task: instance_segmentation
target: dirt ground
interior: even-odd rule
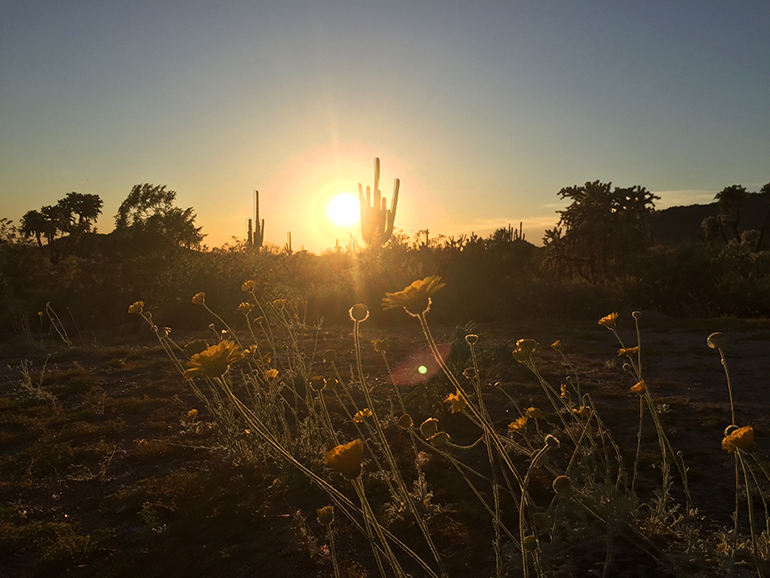
[[[314,517],[324,498],[297,476],[265,463],[236,463],[217,447],[216,434],[201,404],[149,335],[118,337],[107,333],[90,337],[87,344],[67,347],[49,337],[5,335],[0,347],[0,578],[43,576],[232,576],[331,576],[325,533]],[[726,354],[733,383],[737,425],[752,425],[761,454],[770,428],[770,322],[765,320],[682,320],[644,313],[640,319],[643,371],[648,387],[663,413],[664,425],[675,449],[684,453],[695,505],[713,529],[728,525],[734,502],[733,458],[720,448],[724,428],[731,422],[726,376],[717,351],[707,348],[706,337],[715,330],[727,336]],[[510,355],[517,339],[532,338],[541,343],[535,356],[543,374],[556,388],[571,374],[549,344],[558,339],[577,372],[582,391],[591,395],[601,416],[624,451],[625,468],[631,468],[638,424],[638,396],[628,391],[634,383],[617,354],[618,344],[611,332],[591,322],[529,321],[508,325],[482,324],[470,327],[435,327],[434,334],[458,372],[469,362],[461,339],[468,331],[478,334],[482,382],[499,383],[523,406],[545,407],[546,399],[534,377]],[[416,371],[422,365],[433,369],[417,323],[387,330],[363,326],[364,343],[385,336],[391,345],[388,357],[405,396],[420,396],[425,378]],[[482,576],[495,566],[486,534],[478,553],[461,545],[476,532],[474,522],[456,513],[437,526],[456,575]],[[374,571],[366,543],[352,539],[342,547],[345,576],[365,576]],[[350,328],[327,328],[319,333],[318,354],[329,348],[337,349],[343,369],[353,364]],[[374,386],[386,380],[381,360],[369,347],[365,349],[365,370]],[[636,333],[629,312],[621,316],[618,329],[626,346],[636,345]],[[640,487],[642,498],[651,496],[659,477],[648,470]],[[517,416],[511,408],[500,408],[495,420],[501,431]],[[655,438],[648,420],[642,443],[651,456],[655,451]],[[432,411],[451,428],[458,421],[440,405]],[[24,360],[31,361],[31,389],[22,387]],[[192,425],[186,417],[192,408],[200,411],[200,419]],[[414,420],[429,418],[430,404],[416,405],[425,413]],[[40,390],[35,388],[47,357]],[[483,522],[484,532],[491,532],[488,518]]]

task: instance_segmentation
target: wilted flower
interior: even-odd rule
[[[189,380],[195,377],[220,377],[225,373],[231,364],[243,360],[245,356],[238,345],[231,341],[223,341],[197,354],[192,355],[187,369],[184,373],[185,378]]]
[[[288,301],[285,299],[277,299],[273,301],[272,302],[272,306],[276,309],[283,309]]]
[[[420,426],[420,432],[425,438],[429,438],[437,433],[438,429],[438,420],[435,418],[427,418]]]
[[[632,316],[633,318],[638,320],[641,316],[642,315],[640,311],[636,310],[632,312]]]
[[[357,423],[362,423],[366,417],[367,418],[372,417],[372,412],[369,408],[365,408],[355,413],[353,420]]]
[[[414,424],[412,418],[409,414],[403,414],[398,420],[398,424],[401,428],[406,429],[410,429]]]
[[[535,551],[538,547],[538,542],[537,538],[533,535],[528,535],[523,538],[522,545],[526,551]]]
[[[534,407],[531,407],[526,410],[525,414],[527,418],[539,419],[543,417],[542,411],[538,408]]]
[[[552,487],[556,494],[564,496],[569,496],[572,490],[571,481],[569,477],[562,475],[555,478]]]
[[[548,448],[555,449],[559,447],[560,445],[560,441],[554,436],[550,434],[548,434],[545,438],[545,443]]]
[[[734,430],[723,439],[721,444],[722,448],[730,453],[734,453],[738,449],[749,452],[753,449],[754,443],[754,431],[752,426],[745,426]]]
[[[614,311],[613,313],[601,318],[598,323],[601,326],[605,327],[609,329],[613,329],[620,314]]]
[[[243,292],[250,292],[254,290],[255,286],[255,282],[253,280],[249,280],[243,283],[241,288]]]
[[[317,518],[319,522],[323,525],[327,525],[331,524],[334,520],[334,507],[330,505],[319,509],[317,509]]]
[[[332,391],[336,388],[339,383],[338,379],[335,377],[331,377],[326,380],[325,389],[331,391]]]
[[[386,293],[382,301],[382,305],[383,309],[388,309],[402,307],[409,313],[413,315],[418,315],[426,312],[429,308],[432,295],[445,286],[440,277],[434,275],[413,282],[407,287],[400,291],[393,293]]]
[[[265,377],[268,379],[274,379],[278,376],[279,372],[278,369],[272,368],[265,372]]]
[[[640,381],[630,388],[630,391],[635,393],[642,394],[646,389],[646,385],[644,380]]]
[[[618,349],[618,356],[626,355],[629,356],[633,354],[639,353],[639,349],[638,345],[633,347],[625,348]]]
[[[389,349],[389,344],[387,340],[383,338],[379,338],[372,341],[375,352],[382,353],[386,353]]]
[[[323,361],[326,362],[330,363],[335,361],[337,357],[337,354],[335,350],[331,349],[328,350],[323,353]]]
[[[561,384],[560,389],[560,396],[561,398],[565,398],[569,395],[568,392],[568,388],[566,384]]]
[[[478,335],[474,334],[469,334],[465,336],[465,340],[467,344],[471,345],[475,344],[478,340]]]
[[[434,447],[438,449],[445,447],[451,436],[446,432],[440,431],[435,434],[426,440]]]
[[[528,355],[532,353],[539,344],[536,340],[532,339],[519,339],[516,343],[517,349],[519,349],[523,352]]]
[[[310,378],[309,383],[310,388],[316,391],[320,391],[324,389],[326,384],[326,379],[322,376],[314,376]]]
[[[476,377],[477,373],[475,368],[473,367],[468,367],[463,370],[463,376],[468,379],[472,380]]]
[[[357,439],[347,444],[338,445],[327,453],[324,459],[325,465],[334,469],[348,479],[354,479],[361,474],[361,466],[363,458],[363,443],[361,439]]]
[[[240,312],[244,313],[245,315],[249,315],[253,310],[254,309],[254,305],[248,302],[243,302],[241,303],[240,303],[237,309]]]
[[[455,393],[447,395],[449,396],[444,400],[444,403],[449,403],[451,413],[457,413],[463,411],[467,405],[467,403],[465,399],[459,391]]]
[[[550,517],[547,513],[541,512],[536,512],[532,514],[532,520],[535,526],[541,529],[545,530],[549,529],[552,525],[552,521]]]
[[[200,305],[204,305],[205,303],[205,293],[203,292],[199,292],[194,295],[191,301],[193,304]]]
[[[559,351],[561,350],[561,341],[559,340],[557,340],[551,344],[552,349]]]
[[[509,424],[508,428],[510,432],[520,432],[524,430],[526,426],[528,419],[526,416],[521,416],[514,421]]]
[[[188,423],[192,422],[196,420],[198,416],[198,410],[196,409],[192,409],[187,412],[187,413],[183,419],[183,422]]]
[[[137,301],[128,307],[128,314],[140,314],[143,312],[144,302],[142,301]],[[38,312],[39,316],[42,317],[42,312]]]
[[[264,318],[262,317],[264,316],[259,316],[255,318],[254,318],[252,322],[255,325],[260,325]]]
[[[349,311],[350,318],[355,321],[362,322],[368,318],[369,314],[368,306],[364,304],[359,303],[351,307]]]
[[[726,345],[726,338],[724,334],[720,332],[715,332],[708,336],[707,341],[708,346],[713,349],[723,349]]]

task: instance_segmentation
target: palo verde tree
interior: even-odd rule
[[[153,252],[182,247],[193,249],[199,248],[204,235],[200,232],[202,227],[196,227],[194,222],[196,217],[193,207],[182,209],[174,205],[176,191],[166,190],[166,185],[160,186],[145,183],[134,186],[128,196],[121,205],[115,218],[115,234],[122,241],[126,241],[135,249],[142,252]]]
[[[561,189],[558,194],[563,199],[569,199],[572,203],[564,210],[559,212],[561,216],[556,228],[545,232],[544,242],[546,249],[543,266],[554,272],[566,275],[577,274],[592,283],[614,278],[624,266],[633,262],[652,242],[649,227],[649,219],[654,209],[654,200],[660,198],[639,186],[612,189],[611,184],[594,181],[581,186],[575,186]]]
[[[103,202],[97,194],[83,194],[71,192],[64,198],[59,200],[56,205],[45,206],[38,210],[29,211],[22,217],[19,232],[26,238],[34,237],[42,252],[48,257],[52,264],[56,264],[68,255],[82,235],[91,231],[95,220],[102,211]]]

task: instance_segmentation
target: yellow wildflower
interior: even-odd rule
[[[383,309],[389,309],[402,307],[409,313],[414,316],[422,314],[428,310],[431,302],[431,297],[439,290],[445,286],[445,284],[440,277],[434,275],[413,282],[407,287],[400,291],[393,293],[386,293],[382,301],[382,305]]]
[[[619,349],[618,352],[618,356],[626,355],[629,356],[635,354],[639,352],[639,347],[637,346],[633,346],[635,347],[623,348]]]
[[[587,417],[591,415],[591,408],[588,406],[582,406],[578,409],[573,409],[573,412],[577,415],[581,417]]]
[[[357,439],[347,444],[338,445],[327,453],[324,459],[325,465],[334,469],[348,479],[354,479],[361,474],[361,466],[363,458],[363,443],[361,439]]]
[[[467,402],[459,391],[455,392],[457,393],[447,395],[449,396],[443,402],[451,404],[450,409],[451,413],[455,413],[462,412],[465,408],[467,406]]]
[[[527,418],[537,419],[541,419],[543,416],[542,412],[539,408],[533,407],[531,407],[527,409],[525,413]]]
[[[237,309],[238,311],[243,313],[246,315],[250,314],[253,310],[254,309],[254,305],[248,302],[243,302],[241,303],[240,303]]]
[[[273,368],[268,370],[265,373],[266,378],[269,379],[274,379],[278,376],[279,372],[277,369]]]
[[[526,427],[528,419],[526,416],[521,416],[513,422],[508,425],[509,432],[522,432]]]
[[[143,312],[144,302],[142,301],[135,301],[128,309],[128,314],[140,314]],[[42,318],[42,312],[39,312],[39,314]]]
[[[189,423],[194,421],[197,419],[198,415],[198,410],[196,409],[190,409],[185,416],[182,421],[185,423]]]
[[[752,426],[744,426],[733,431],[724,438],[721,445],[723,449],[730,453],[734,453],[738,449],[749,453],[753,448],[754,444],[754,431]]]
[[[601,326],[605,327],[609,329],[613,329],[615,327],[617,318],[618,318],[620,313],[614,312],[601,318],[598,323]]]
[[[272,302],[272,306],[276,309],[283,309],[288,301],[285,299],[277,299]]]
[[[635,393],[642,394],[646,389],[646,385],[644,380],[642,380],[630,388],[630,391]]]
[[[255,286],[255,282],[253,280],[249,280],[243,283],[241,288],[243,292],[250,292],[254,290]]]
[[[551,344],[552,349],[559,351],[561,350],[561,344],[560,340],[557,340]]]
[[[205,293],[203,292],[199,292],[194,295],[191,301],[193,304],[200,305],[204,305],[205,303]]]
[[[366,417],[367,418],[372,417],[372,412],[369,408],[365,408],[355,413],[353,420],[357,423],[362,423]]]
[[[214,345],[199,353],[192,355],[187,369],[184,373],[185,378],[189,380],[195,377],[220,377],[226,372],[231,364],[243,360],[245,356],[238,345],[231,341],[223,341],[218,344]]]
[[[568,390],[568,388],[566,384],[561,384],[560,389],[560,396],[561,398],[565,398],[569,395]]]

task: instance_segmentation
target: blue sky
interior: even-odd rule
[[[233,235],[243,237],[252,208],[252,191],[259,188],[267,241],[281,245],[291,230],[294,247],[318,251],[346,241],[349,232],[334,227],[325,216],[324,205],[335,193],[372,182],[373,157],[382,158],[382,192],[390,199],[394,177],[402,180],[396,225],[410,235],[426,227],[433,234],[488,233],[497,227],[523,221],[527,239],[539,244],[544,228],[553,226],[563,205],[557,195],[560,188],[599,179],[621,186],[642,185],[662,196],[659,207],[706,202],[725,186],[739,183],[756,192],[770,177],[770,3],[757,1],[531,2],[326,2],[214,2],[0,1],[0,215],[18,221],[25,211],[50,204],[72,191],[98,194],[106,201],[98,229],[111,230],[118,207],[135,183],[163,184],[178,192],[178,205],[195,207],[209,246],[219,246]]]

